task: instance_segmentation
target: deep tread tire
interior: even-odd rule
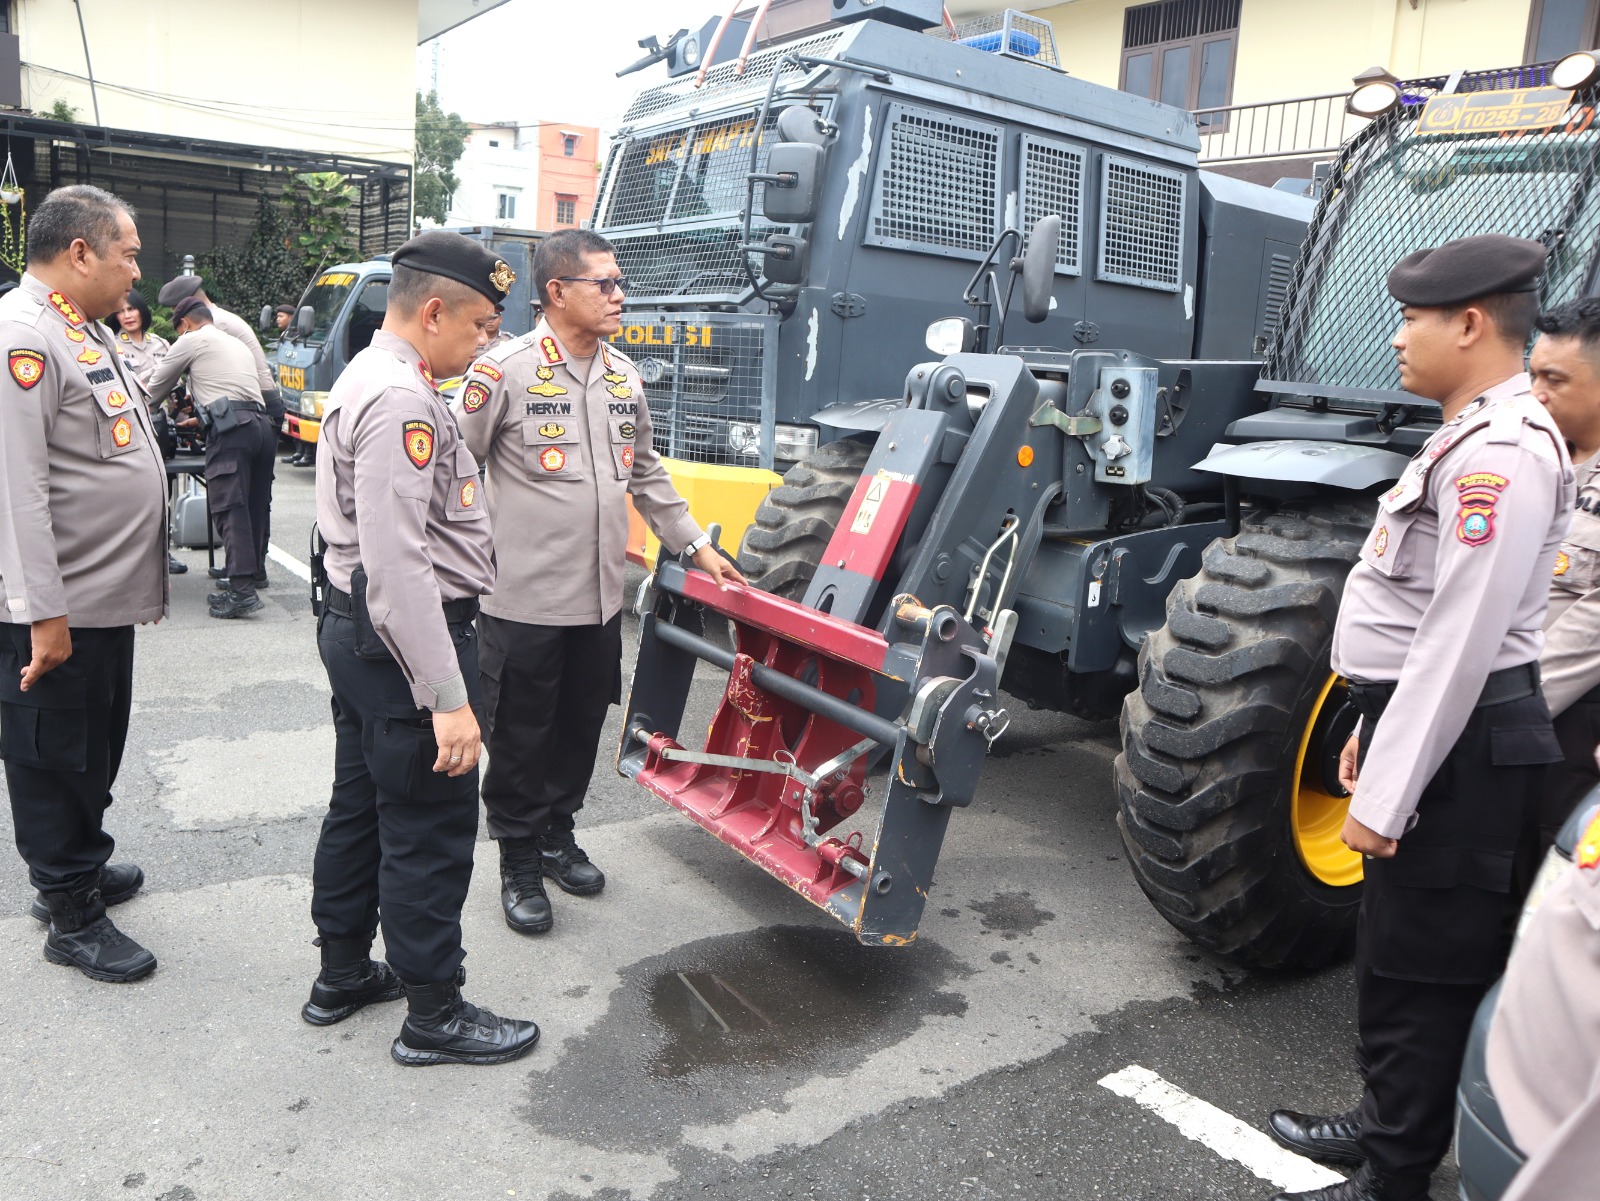
[[[821,445],[811,456],[789,469],[781,485],[771,491],[758,507],[754,523],[746,530],[738,555],[740,568],[752,585],[794,601],[802,600],[872,450],[871,443],[846,440]]]
[[[1371,526],[1372,509],[1355,504],[1327,504],[1248,518],[1235,538],[1215,541],[1205,552],[1201,573],[1176,587],[1168,600],[1166,625],[1148,637],[1138,659],[1140,687],[1125,700],[1121,721],[1123,749],[1114,768],[1123,844],[1141,888],[1165,918],[1193,941],[1239,964],[1267,968],[1314,968],[1346,956],[1353,950],[1360,886],[1330,887],[1309,873],[1298,853],[1291,828],[1291,791],[1299,742],[1327,674],[1332,631],[1346,577]]]

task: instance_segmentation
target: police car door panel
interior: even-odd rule
[[[94,387],[93,392],[98,450],[102,458],[110,458],[135,452],[145,445],[142,428],[132,399],[119,382]]]
[[[477,461],[464,443],[457,446],[454,459],[454,469],[447,515],[450,521],[482,520],[487,514],[482,501]]]
[[[585,478],[579,428],[572,418],[557,416],[525,417],[522,422],[524,465],[530,479],[536,481],[576,482]]]

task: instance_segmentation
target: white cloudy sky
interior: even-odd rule
[[[470,121],[539,120],[614,128],[630,97],[644,86],[666,81],[665,66],[659,63],[619,80],[614,73],[643,55],[636,41],[650,33],[664,41],[679,27],[698,28],[708,19],[722,16],[732,0],[511,0],[439,38],[438,88],[443,106]],[[418,48],[418,86],[427,91],[432,80],[433,42]]]

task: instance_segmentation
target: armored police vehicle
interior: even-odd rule
[[[899,396],[906,365],[923,352],[924,331],[963,291],[1000,233],[1055,212],[1064,218],[1053,307],[1038,336],[1060,346],[1124,345],[1157,356],[1248,357],[1269,326],[1273,290],[1285,280],[1309,210],[1288,198],[1250,201],[1266,239],[1236,224],[1220,232],[1209,260],[1201,243],[1201,213],[1237,222],[1239,185],[1195,174],[1196,134],[1189,114],[1074,78],[1058,68],[1049,23],[1012,13],[1003,29],[958,42],[942,37],[938,0],[833,4],[838,20],[827,27],[643,90],[628,108],[605,165],[592,225],[614,243],[629,286],[623,327],[613,340],[640,365],[659,450],[698,519],[740,531],[780,474],[838,435],[814,416],[831,405]],[[1197,288],[1203,269],[1229,279],[1202,313]]]
[[[973,799],[987,744],[1003,732],[1010,697],[1090,717],[1120,716],[1123,747],[1115,768],[1119,828],[1137,880],[1159,912],[1196,942],[1244,964],[1274,967],[1320,965],[1352,948],[1363,861],[1339,841],[1349,797],[1338,781],[1338,755],[1357,719],[1328,655],[1343,584],[1371,526],[1376,502],[1440,421],[1438,404],[1402,391],[1390,342],[1399,316],[1383,285],[1389,267],[1409,251],[1473,233],[1499,232],[1541,240],[1551,252],[1540,300],[1547,306],[1600,291],[1600,129],[1595,126],[1600,60],[1582,54],[1559,63],[1365,86],[1350,97],[1352,111],[1371,119],[1338,153],[1298,257],[1279,264],[1270,201],[1194,170],[1194,126],[1185,113],[1157,110],[1178,132],[1163,137],[1146,103],[1081,85],[1076,102],[1120,130],[1150,130],[1137,145],[1078,123],[1058,143],[1099,186],[1012,211],[1042,213],[1019,269],[1024,309],[1044,335],[986,354],[980,333],[1016,281],[1000,256],[975,292],[977,320],[940,323],[929,340],[945,357],[912,368],[899,400],[827,419],[842,433],[791,469],[742,540],[741,565],[762,590],[718,592],[674,562],[660,563],[648,593],[618,768],[875,945],[902,945],[915,937],[950,812]],[[702,750],[679,742],[683,703],[697,662],[725,667],[730,680]],[[1154,255],[1177,246],[1167,327],[1106,327],[1153,287]],[[734,651],[703,636],[707,614],[734,622]],[[820,95],[860,72],[824,66],[813,82]],[[1264,364],[1238,351],[1253,331],[1271,340]],[[830,241],[833,209],[822,206],[809,238]],[[1168,224],[1160,181],[1170,181],[1179,202]],[[872,38],[835,52],[880,56]]]

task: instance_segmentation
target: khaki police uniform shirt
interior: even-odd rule
[[[262,401],[259,379],[249,355],[237,341],[212,325],[194,329],[180,336],[147,382],[150,395],[159,401],[169,395],[185,371],[189,376],[191,394],[198,405],[207,405],[219,400]]]
[[[171,344],[157,334],[145,331],[143,343],[137,342],[125,331],[120,331],[115,336],[116,349],[130,373],[142,382],[147,383],[155,368],[168,351]]]
[[[372,623],[406,676],[418,707],[449,713],[468,702],[468,691],[442,609],[442,602],[485,595],[495,587],[495,567],[488,512],[480,493],[476,462],[463,443],[449,409],[435,391],[433,379],[417,351],[401,337],[380,330],[339,376],[326,402],[316,466],[317,524],[327,547],[324,563],[332,586],[349,593],[353,569],[361,565],[368,576],[367,602]]]
[[[1513,1193],[1524,1197],[1565,1201],[1600,1195],[1600,829],[1592,825],[1579,844],[1576,864],[1566,869],[1540,904],[1512,952],[1486,1043],[1489,1081],[1511,1136],[1530,1161],[1519,1175]]]
[[[652,446],[650,420],[642,381],[632,361],[603,341],[585,371],[575,364],[547,324],[541,322],[532,332],[486,352],[469,371],[454,407],[470,452],[487,463],[488,507],[498,531],[499,587],[482,609],[491,616],[531,624],[557,626],[603,624],[621,611],[628,525],[627,496],[667,549],[676,554],[701,534]]]
[[[240,317],[208,301],[207,305],[211,309],[215,328],[238,340],[250,353],[261,391],[268,392],[277,388],[277,381],[267,361],[261,344],[250,325]]]
[[[0,375],[0,586],[4,593],[4,621],[21,624],[67,615],[73,627],[118,627],[157,620],[168,612],[166,474],[147,411],[132,380],[125,374],[108,329],[85,320],[70,299],[25,274],[19,288],[0,298],[0,349],[7,367]]]
[[[1573,508],[1574,482],[1564,442],[1547,411],[1530,396],[1528,375],[1520,374],[1489,390],[1431,436],[1395,485],[1380,500],[1380,511],[1346,584],[1333,639],[1332,668],[1342,676],[1368,682],[1399,682],[1386,711],[1402,716],[1378,723],[1349,811],[1357,820],[1381,836],[1398,838],[1414,823],[1418,798],[1460,735],[1490,673],[1539,658],[1550,575]]]
[[[1541,668],[1544,692],[1553,716],[1564,711],[1577,699],[1600,684],[1600,453],[1577,467],[1578,489],[1570,529],[1560,548],[1553,567]]]

